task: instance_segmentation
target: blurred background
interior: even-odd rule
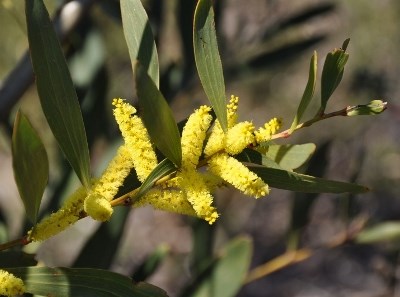
[[[217,0],[215,4],[217,33],[225,77],[227,97],[233,94],[240,97],[239,116],[260,126],[274,116],[283,117],[285,130],[290,125],[307,82],[309,62],[314,50],[318,52],[319,78],[326,53],[341,46],[346,37],[351,39],[348,51],[350,55],[342,82],[328,104],[327,112],[377,99],[388,101],[388,110],[377,117],[333,118],[297,132],[288,139],[277,143],[316,143],[317,151],[302,172],[326,178],[359,183],[372,188],[371,192],[361,195],[309,195],[273,189],[268,197],[256,200],[222,188],[214,195],[221,217],[212,228],[202,221],[149,208],[133,209],[118,209],[111,222],[99,225],[87,217],[68,230],[41,244],[30,244],[25,251],[37,253],[37,259],[49,266],[93,267],[108,268],[139,280],[145,280],[164,289],[172,296],[192,296],[196,254],[211,255],[237,235],[246,235],[254,242],[250,267],[254,268],[269,261],[291,249],[310,248],[313,254],[304,261],[285,267],[243,286],[237,296],[311,297],[350,296],[400,296],[400,260],[399,255],[400,233],[400,83],[400,2],[393,0],[370,1]],[[58,29],[83,111],[90,149],[93,175],[98,176],[112,157],[122,140],[112,116],[111,99],[117,97],[126,98],[134,103],[132,69],[122,30],[118,0],[45,1]],[[49,156],[51,178],[42,204],[41,217],[57,210],[63,199],[79,184],[59,150],[41,111],[29,60],[23,1],[0,0],[0,243],[23,235],[30,226],[24,219],[24,211],[13,179],[10,143],[15,112],[19,107],[26,113],[44,142]],[[170,103],[178,122],[186,118],[198,105],[207,103],[196,73],[192,45],[192,20],[196,0],[148,0],[143,2],[149,16],[159,52],[162,92]],[[372,239],[336,241],[338,237],[362,229],[367,231],[376,226],[381,227]],[[319,88],[317,83],[317,95],[308,115],[312,117],[318,108]],[[147,266],[151,259],[158,259],[150,270]]]

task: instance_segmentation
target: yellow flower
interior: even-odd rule
[[[250,144],[254,143],[255,138],[253,133],[254,131],[254,125],[246,120],[245,122],[241,122],[237,124],[228,130],[226,137],[225,146],[225,151],[230,154],[233,155],[239,154],[245,148]]]
[[[134,115],[136,113],[136,109],[122,99],[118,98],[113,100],[114,110],[114,115],[120,129],[126,145],[129,150],[130,155],[139,180],[143,182],[150,173],[157,165],[157,159],[147,131],[142,121],[138,116]]]
[[[126,144],[121,146],[118,150],[116,155],[107,166],[102,175],[99,179],[94,185],[92,189],[93,192],[102,195],[106,200],[110,201],[114,198],[117,193],[120,186],[121,186],[133,167],[133,162],[130,153],[130,148]]]
[[[191,205],[188,201],[185,192],[180,189],[174,188],[153,188],[136,202],[132,205],[135,207],[150,205],[157,209],[168,211],[191,216],[196,216],[196,213]]]
[[[11,296],[22,295],[25,291],[25,287],[23,281],[12,274],[4,270],[0,270],[0,295],[5,296]]]
[[[273,118],[267,123],[265,123],[264,127],[260,127],[255,133],[256,142],[259,143],[264,142],[270,140],[272,135],[276,134],[277,131],[281,128],[282,124],[282,120],[278,118]]]
[[[228,128],[230,128],[234,126],[236,124],[237,120],[237,111],[238,107],[239,97],[236,97],[233,95],[232,94],[228,105],[227,106],[227,112],[228,124]]]
[[[43,241],[61,232],[79,220],[80,214],[83,210],[83,206],[85,198],[87,194],[86,190],[83,186],[77,190],[68,198],[64,204],[59,210],[43,220],[32,228],[28,233],[30,240],[35,241]]]
[[[193,170],[183,170],[176,175],[180,181],[180,185],[181,189],[183,189],[187,196],[187,199],[191,204],[197,215],[202,218],[209,222],[209,224],[213,224],[219,216],[217,212],[216,213],[216,208],[212,206],[213,198],[211,194],[209,189],[202,179],[202,175]]]
[[[206,145],[204,151],[205,156],[208,157],[224,149],[225,147],[225,134],[218,120],[216,120],[214,125],[212,129],[211,128],[211,133],[209,137]]]
[[[211,123],[212,117],[209,113],[211,108],[207,106],[202,106],[196,110],[189,118],[183,129],[182,134],[181,140],[182,150],[182,167],[186,169],[195,169],[198,163],[200,157],[202,153],[203,145],[204,140],[206,136],[206,133]]]
[[[95,220],[104,222],[109,220],[113,212],[113,209],[110,203],[110,201],[103,196],[96,193],[92,193],[88,195],[88,196],[85,200],[84,205],[84,209],[87,214]]]
[[[209,170],[214,174],[219,176],[227,182],[231,184],[245,194],[257,198],[267,195],[269,191],[268,185],[263,182],[259,177],[240,162],[234,158],[225,153],[219,153],[210,158],[208,162],[209,166]]]

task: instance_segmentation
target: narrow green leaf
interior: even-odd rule
[[[104,270],[84,268],[75,269],[61,268],[35,267],[22,267],[18,268],[7,268],[6,270],[20,278],[24,281],[27,292],[43,296],[55,296],[59,297],[82,296],[111,297],[124,297],[128,296],[143,297],[167,297],[167,294],[162,289],[146,283],[142,283],[134,284],[130,278],[124,276],[110,271]]]
[[[313,193],[363,193],[369,191],[367,187],[356,184],[330,180],[297,173],[278,169],[259,166],[247,166],[268,184],[272,187],[282,189],[298,192]]]
[[[331,96],[341,81],[343,76],[344,71],[344,67],[347,62],[349,56],[346,50],[350,39],[346,39],[343,44],[342,48],[338,49],[334,49],[332,52],[328,53],[324,64],[322,73],[321,82],[321,104],[320,113],[323,113],[326,107],[328,101]]]
[[[13,168],[15,180],[29,220],[35,225],[39,209],[44,191],[48,181],[49,173],[49,165],[46,151],[41,140],[29,121],[22,112],[18,111],[15,120],[12,141]]]
[[[233,240],[222,250],[212,270],[204,280],[202,283],[191,297],[206,297],[210,296],[227,297],[234,297],[240,289],[247,274],[250,263],[252,251],[252,243],[250,239],[246,237],[241,237]]]
[[[68,69],[67,64],[60,45],[55,33],[47,11],[42,0],[26,0],[26,15],[28,31],[28,37],[33,68],[36,75],[36,84],[42,108],[51,129],[63,152],[82,183],[86,187],[90,187],[90,179],[89,154],[85,130],[78,100]]]
[[[385,102],[381,100],[372,100],[369,104],[365,105],[362,105],[350,106],[346,108],[346,115],[348,116],[369,115],[376,115],[381,113],[386,110],[387,106],[387,102]]]
[[[267,152],[265,153],[267,157],[275,161],[282,169],[289,170],[293,170],[301,166],[310,159],[312,155],[315,151],[316,146],[312,142],[307,144],[293,145],[289,144],[283,145],[272,145],[268,146]]]
[[[308,81],[305,89],[295,117],[292,124],[290,129],[289,132],[291,134],[299,123],[311,100],[313,98],[316,84],[317,68],[317,54],[315,50],[314,53],[311,59],[310,64]]]
[[[144,123],[152,140],[161,152],[180,168],[182,155],[181,149],[180,136],[177,125],[174,119],[172,112],[165,99],[145,70],[138,61],[137,61],[134,73],[135,75],[137,94],[140,104],[143,109],[141,116]]]
[[[215,28],[214,13],[211,0],[199,0],[196,8],[194,17],[193,34],[194,53],[197,70],[205,92],[224,131],[227,131],[227,118],[224,79],[221,60],[219,54]]]
[[[400,221],[387,221],[365,229],[359,233],[356,237],[355,241],[358,243],[369,244],[382,242],[399,241],[400,239]]]
[[[273,159],[268,156],[266,156],[264,152],[260,152],[253,149],[245,148],[241,153],[235,156],[236,159],[242,162],[251,163],[261,165],[272,168],[282,169]]]
[[[159,163],[153,170],[146,179],[143,183],[134,197],[131,198],[135,199],[139,199],[147,192],[148,192],[155,183],[157,181],[161,178],[170,174],[176,171],[176,167],[169,159],[165,159]]]
[[[133,71],[135,71],[135,64],[137,59],[146,70],[158,89],[159,86],[159,65],[156,47],[150,24],[145,10],[140,0],[120,0],[123,29],[129,52]]]

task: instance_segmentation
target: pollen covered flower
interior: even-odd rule
[[[176,188],[153,188],[136,202],[132,205],[135,207],[150,205],[157,209],[168,211],[185,215],[197,216],[192,206],[187,199],[186,194],[183,190]]]
[[[229,102],[227,106],[227,112],[228,124],[228,128],[231,128],[236,124],[237,120],[237,111],[238,107],[239,97],[233,95],[232,94]]]
[[[143,182],[150,173],[157,165],[157,159],[147,131],[142,121],[138,116],[134,115],[136,113],[136,109],[122,99],[118,98],[113,100],[114,110],[114,115],[120,129],[126,145],[129,149],[129,152],[135,169],[139,180]]]
[[[255,139],[254,134],[254,126],[251,122],[245,121],[237,124],[228,130],[225,140],[225,151],[230,154],[233,155],[239,154],[245,148],[250,144],[254,143]]]
[[[259,177],[240,162],[234,158],[225,153],[221,153],[213,156],[208,162],[209,166],[209,170],[213,173],[219,176],[232,185],[241,191],[245,194],[257,198],[267,195],[269,191],[268,185],[263,182]]]
[[[216,120],[213,127],[212,127],[210,136],[209,137],[206,145],[204,151],[205,156],[208,157],[224,149],[225,147],[225,134],[218,120]]]
[[[103,196],[99,194],[95,193],[90,193],[87,197],[84,202],[84,209],[87,214],[95,220],[103,222],[109,220],[113,212],[113,209],[110,203],[110,201]]]
[[[265,123],[264,127],[260,127],[255,133],[256,142],[259,143],[267,141],[271,139],[272,135],[276,134],[277,131],[281,128],[282,124],[282,120],[278,118],[273,118],[267,123]]]
[[[181,140],[182,150],[182,167],[186,169],[195,169],[198,163],[200,157],[202,153],[203,145],[204,140],[206,136],[206,133],[211,123],[212,117],[209,113],[211,108],[207,106],[202,106],[196,110],[188,119],[184,128],[183,128]]]
[[[102,195],[106,200],[111,201],[117,193],[119,188],[123,183],[125,179],[128,175],[130,171],[133,166],[133,162],[130,153],[130,148],[126,144],[121,146],[118,150],[116,155],[107,166],[102,175],[99,179],[94,185],[92,189],[93,192]]]
[[[19,278],[8,272],[0,269],[0,295],[5,296],[11,296],[22,295],[25,291],[25,287],[23,281]]]
[[[43,241],[59,233],[79,220],[80,214],[83,210],[84,201],[87,195],[86,189],[82,187],[77,190],[66,200],[64,204],[59,210],[43,220],[32,228],[28,233],[30,240],[35,241]]]
[[[209,224],[213,224],[219,216],[217,212],[216,213],[216,208],[212,206],[213,198],[208,187],[204,182],[201,175],[195,171],[189,170],[185,170],[178,173],[177,175],[180,180],[181,189],[183,189],[187,196],[187,200],[190,202],[198,217],[205,219]]]

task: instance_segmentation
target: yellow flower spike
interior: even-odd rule
[[[234,158],[225,153],[221,153],[213,156],[208,162],[209,166],[209,170],[216,175],[220,176],[223,179],[245,194],[257,198],[267,195],[269,193],[269,189],[268,185],[263,182],[256,174],[252,172],[245,166],[240,162]]]
[[[208,113],[211,111],[211,108],[207,106],[202,106],[196,110],[188,119],[183,129],[182,134],[181,140],[182,148],[182,168],[194,170],[198,164],[199,158],[202,154],[203,144],[208,129],[212,120],[212,116]]]
[[[126,145],[129,149],[131,158],[138,177],[139,181],[143,182],[150,173],[157,165],[157,159],[147,131],[142,121],[138,116],[134,115],[136,113],[136,109],[122,99],[118,98],[113,100],[114,110],[114,115],[120,129]]]
[[[114,198],[117,193],[120,186],[121,186],[133,167],[133,161],[130,152],[130,148],[125,144],[120,147],[117,152],[115,156],[108,165],[99,179],[94,185],[92,189],[93,192],[101,195],[110,202]]]
[[[228,105],[227,106],[227,112],[228,124],[228,128],[230,128],[234,126],[236,124],[237,120],[237,111],[238,107],[239,97],[236,97],[233,95],[232,94]]]
[[[33,241],[43,241],[61,232],[79,220],[81,211],[83,211],[83,207],[84,201],[87,195],[86,189],[82,187],[77,190],[68,198],[64,204],[59,210],[43,220],[32,228],[28,233],[29,239]]]
[[[84,209],[87,214],[95,220],[103,222],[109,220],[113,212],[113,209],[110,203],[110,201],[103,196],[96,193],[92,193],[88,195],[88,196],[85,200],[84,205]]]
[[[270,140],[273,134],[274,135],[281,128],[282,124],[282,120],[279,118],[273,118],[267,123],[265,123],[264,127],[261,127],[254,133],[255,135],[256,142],[259,143]]]
[[[225,147],[225,134],[218,120],[216,120],[214,125],[212,129],[211,128],[211,133],[209,137],[206,145],[204,151],[205,156],[208,157],[224,149]]]
[[[26,291],[23,281],[19,278],[8,272],[0,269],[0,295],[3,296],[12,296],[21,295]]]
[[[190,202],[198,217],[202,218],[208,222],[209,224],[213,224],[219,216],[217,212],[216,213],[216,208],[212,206],[213,198],[211,194],[209,189],[202,179],[202,175],[193,170],[184,170],[177,174],[180,179],[181,188],[185,191],[187,196],[187,200]]]
[[[173,212],[181,214],[193,216],[197,216],[197,215],[190,203],[188,201],[185,194],[182,190],[174,188],[154,188],[132,205],[135,207],[139,207],[147,205],[150,205],[157,209]]]
[[[250,144],[254,143],[255,139],[254,134],[254,126],[251,122],[245,121],[246,122],[241,122],[237,124],[228,130],[226,137],[225,147],[225,151],[230,154],[233,155],[239,154],[245,148]]]

